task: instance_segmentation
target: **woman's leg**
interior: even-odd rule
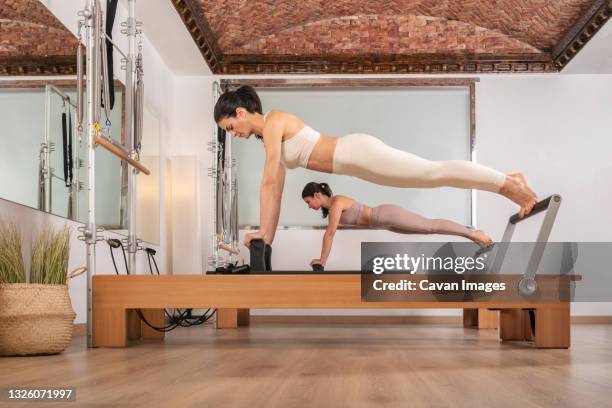
[[[370,226],[384,228],[394,232],[406,234],[436,234],[462,236],[473,241],[482,246],[487,246],[492,242],[490,238],[480,230],[475,231],[453,221],[445,219],[429,219],[396,205],[385,204],[373,208],[370,220]]]
[[[387,145],[379,139],[367,134],[350,134],[338,139],[333,159],[333,173],[351,175],[381,185],[400,187],[427,188],[444,186],[471,189],[477,189],[502,194],[518,204],[522,207],[522,212],[528,212],[536,201],[535,195],[527,185],[524,177],[520,174],[507,176],[503,173],[479,164],[463,160],[431,161]]]
[[[334,154],[334,173],[352,175],[378,184],[399,187],[440,187],[444,186],[464,188],[474,188],[498,193],[503,185],[506,176],[502,173],[478,164],[463,160],[433,161],[425,159],[408,152],[397,149],[387,145],[379,139],[367,134],[350,134],[339,139]]]

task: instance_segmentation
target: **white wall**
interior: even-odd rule
[[[612,218],[609,213],[612,193],[612,98],[608,90],[612,88],[612,75],[554,75],[550,76],[482,77],[477,90],[477,145],[479,161],[505,172],[523,171],[541,199],[555,193],[561,194],[563,200],[550,241],[612,241]],[[480,192],[478,200],[479,225],[498,238],[504,229],[503,221],[513,209],[512,204],[498,196]],[[587,315],[612,314],[612,303],[573,303],[572,310],[573,315]],[[522,234],[517,227],[516,240],[529,240],[536,236],[536,224],[526,224]]]
[[[206,258],[212,254],[208,250],[211,244],[210,237],[212,233],[210,226],[212,179],[207,176],[207,170],[211,165],[211,153],[208,148],[214,124],[211,118],[213,109],[212,94],[213,76],[203,77],[175,77],[173,84],[173,117],[172,139],[167,152],[173,163],[172,188],[186,189],[185,183],[191,183],[194,195],[197,201],[194,211],[197,215],[193,217],[186,217],[184,212],[176,212],[173,223],[173,248],[175,248],[173,267],[173,274],[198,274],[206,271]],[[180,173],[174,172],[174,166],[180,167]],[[189,170],[191,163],[195,165],[193,173]],[[181,199],[177,190],[175,200]],[[189,259],[194,260],[190,263],[185,263]]]
[[[556,241],[612,241],[612,219],[609,215],[609,202],[612,198],[612,155],[612,98],[608,91],[612,86],[612,75],[555,75],[523,77],[483,77],[477,88],[477,147],[479,161],[505,172],[523,171],[541,199],[553,193],[560,193],[564,199],[550,240]],[[489,194],[479,194],[479,223],[497,236],[502,232],[503,225],[499,221],[512,210],[512,204],[502,198]]]

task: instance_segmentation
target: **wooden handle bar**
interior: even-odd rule
[[[106,138],[95,135],[93,138],[94,143],[95,143],[106,149],[108,151],[122,160],[126,162],[140,171],[146,175],[150,175],[150,170],[145,167],[139,162],[129,157],[129,155],[124,148],[118,145],[113,143]]]

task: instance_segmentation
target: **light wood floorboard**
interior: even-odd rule
[[[84,336],[77,336],[64,354],[52,356],[0,359],[0,387],[19,386],[76,387],[77,403],[44,403],[45,406],[90,407],[466,407],[612,407],[612,325],[572,325],[572,347],[568,350],[539,350],[525,343],[499,343],[496,330],[465,329],[459,325],[357,324],[287,324],[255,322],[252,326],[231,330],[214,330],[210,324],[195,328],[182,328],[168,334],[164,343],[149,341],[121,349],[86,349]],[[29,406],[33,404],[3,403],[9,407]]]

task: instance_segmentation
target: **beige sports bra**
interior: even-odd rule
[[[306,168],[311,154],[317,141],[322,134],[308,126],[305,126],[289,139],[282,142],[281,151],[281,161],[287,168],[292,169],[299,167]],[[266,118],[266,117],[269,112],[264,115],[264,123]]]
[[[363,208],[363,204],[356,202],[358,201],[354,201],[351,207],[343,211],[340,218],[340,225],[359,225],[359,222]]]

